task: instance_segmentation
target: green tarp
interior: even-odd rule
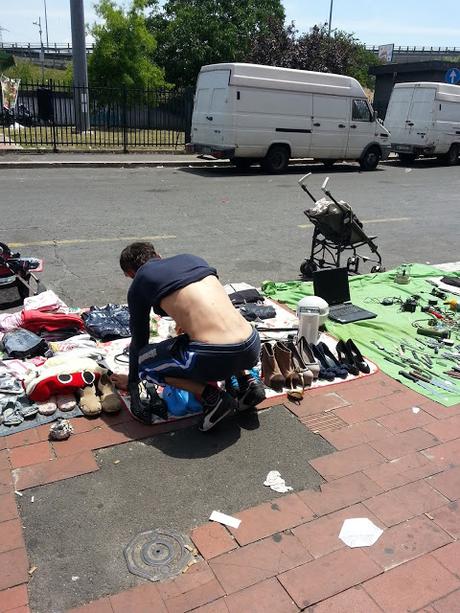
[[[352,303],[377,313],[377,318],[344,325],[327,320],[327,331],[339,339],[353,338],[365,356],[376,363],[383,372],[400,381],[417,392],[445,406],[450,406],[460,403],[460,382],[443,374],[452,368],[454,362],[443,359],[435,355],[433,350],[425,347],[414,339],[428,340],[418,333],[412,322],[433,318],[417,309],[415,313],[402,312],[400,304],[396,303],[390,306],[383,306],[379,301],[384,298],[400,298],[405,299],[415,294],[421,296],[421,304],[427,304],[433,286],[427,282],[427,278],[445,276],[443,271],[426,265],[412,264],[410,272],[410,282],[406,285],[400,285],[394,282],[396,271],[350,277],[350,291]],[[398,357],[401,343],[407,343],[416,350],[416,354],[429,356],[434,366],[430,368],[439,378],[453,383],[453,393],[444,391],[430,384],[431,392],[401,376],[398,372],[404,368],[386,360],[384,356],[390,352]],[[295,311],[298,302],[302,297],[313,294],[312,283],[297,281],[281,283],[266,281],[261,285],[264,295],[286,305]],[[460,340],[460,327],[456,328],[451,337],[458,344]],[[405,348],[406,355],[411,359],[415,359],[410,348]],[[386,349],[382,352],[370,341],[376,341]],[[439,305],[445,310],[446,306],[439,300]],[[448,274],[460,277],[460,272]],[[421,368],[429,368],[420,361]],[[460,314],[456,318],[460,325]]]

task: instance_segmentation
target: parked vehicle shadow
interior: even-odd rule
[[[385,165],[403,168],[424,169],[438,167],[442,166],[449,167],[435,157],[436,158],[418,158],[411,162],[403,162],[397,158],[388,160],[385,163]]]

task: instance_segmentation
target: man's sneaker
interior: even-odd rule
[[[219,422],[236,409],[236,403],[233,397],[229,394],[225,392],[220,392],[217,402],[212,405],[203,404],[203,418],[198,430],[205,432],[210,430]]]
[[[266,396],[264,384],[259,380],[255,380],[250,383],[245,391],[238,394],[238,411],[245,411],[250,409],[256,406],[265,400]]]

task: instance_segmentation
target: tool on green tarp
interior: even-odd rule
[[[437,396],[442,396],[444,395],[440,393],[433,389],[432,388],[429,384],[421,380],[414,375],[406,371],[400,370],[399,373],[402,376],[412,381],[427,391],[431,394]]]
[[[381,351],[386,351],[385,346],[384,348],[381,344],[374,340],[371,340],[370,343],[375,346],[375,347]]]

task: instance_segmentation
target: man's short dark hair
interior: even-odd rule
[[[152,243],[144,242],[133,242],[122,250],[120,257],[120,267],[125,273],[132,272],[136,273],[141,266],[150,260],[159,257]]]

